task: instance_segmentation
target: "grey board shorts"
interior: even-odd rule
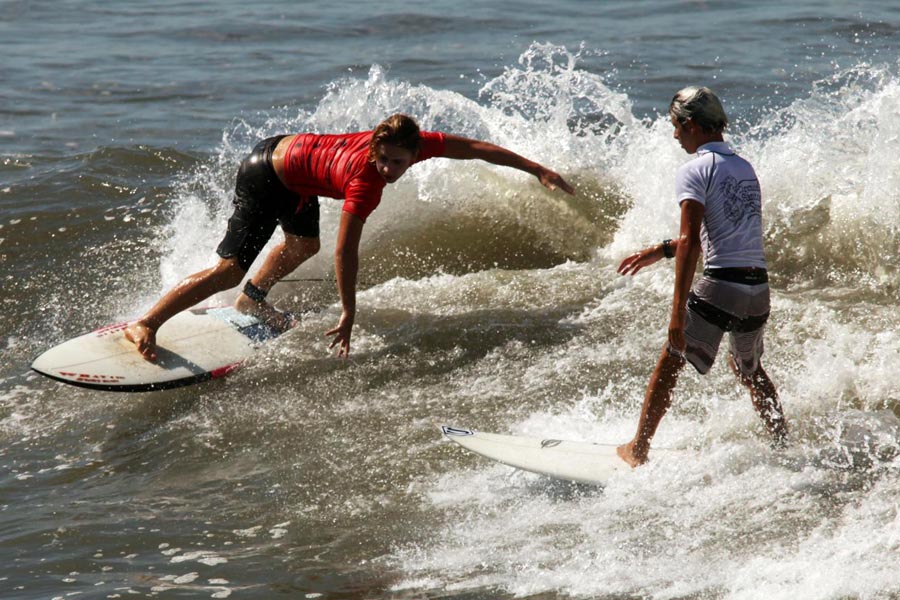
[[[736,364],[742,373],[749,376],[756,372],[764,350],[763,339],[764,328],[770,309],[770,292],[768,283],[749,285],[730,282],[704,276],[694,284],[688,301],[685,334],[687,348],[684,357],[702,374],[706,374],[712,367],[724,334],[729,332],[730,350]]]

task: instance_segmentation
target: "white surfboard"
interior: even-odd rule
[[[233,371],[262,343],[278,336],[280,332],[264,324],[254,317],[243,314],[231,307],[194,309],[180,313],[165,323],[157,332],[157,361],[145,361],[123,334],[128,323],[109,325],[63,343],[43,353],[30,365],[33,370],[64,383],[101,390],[130,392],[160,390],[187,385],[224,376]]]
[[[446,437],[472,452],[512,467],[572,482],[600,485],[605,484],[609,478],[618,473],[628,472],[632,470],[616,453],[616,445],[569,441],[547,438],[495,434],[444,425],[440,428]],[[661,453],[675,451],[654,450],[654,457]]]

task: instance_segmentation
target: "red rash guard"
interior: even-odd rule
[[[342,210],[357,216],[364,222],[380,202],[383,188],[387,184],[377,171],[374,163],[367,160],[372,131],[349,134],[333,135],[301,134],[294,137],[284,157],[284,183],[287,188],[303,197],[322,196],[345,200]],[[443,156],[445,152],[445,137],[444,133],[422,131],[419,154],[412,164],[432,158]]]

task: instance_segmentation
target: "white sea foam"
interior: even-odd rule
[[[898,387],[894,374],[900,366],[897,313],[891,305],[850,303],[841,292],[787,294],[776,288],[764,362],[780,390],[792,428],[795,445],[782,455],[770,450],[745,392],[720,363],[706,379],[687,372],[680,383],[675,406],[662,424],[655,443],[696,451],[697,461],[675,465],[662,462],[614,479],[603,492],[570,491],[545,479],[482,461],[439,477],[427,491],[427,506],[444,514],[454,514],[453,522],[434,534],[432,542],[399,548],[392,559],[405,575],[394,589],[501,590],[520,596],[560,592],[579,597],[630,595],[669,598],[712,593],[730,598],[829,598],[854,595],[875,597],[900,587],[894,565],[898,549],[898,511],[887,499],[896,493]],[[464,375],[467,391],[487,402],[543,390],[575,376],[586,365],[605,366],[620,359],[650,366],[663,340],[652,333],[663,327],[672,281],[669,270],[653,269],[631,280],[619,280],[610,269],[622,254],[670,234],[677,226],[677,209],[670,199],[673,172],[687,158],[671,138],[671,125],[664,118],[623,128],[614,145],[623,153],[605,164],[631,202],[610,245],[599,249],[596,262],[525,273],[480,273],[386,282],[362,296],[374,308],[397,307],[413,317],[423,309],[448,316],[490,306],[547,309],[594,286],[594,300],[561,320],[585,332],[547,353],[510,343]],[[835,240],[849,240],[856,223],[896,245],[896,168],[867,161],[876,148],[896,157],[896,136],[882,136],[900,122],[884,105],[899,87],[887,77],[873,87],[846,85],[837,94],[795,103],[772,120],[791,125],[735,132],[734,143],[756,164],[768,195],[767,215],[780,229],[788,225],[796,248],[811,244],[824,232]],[[612,375],[606,384],[505,423],[501,431],[595,441],[624,441],[632,436],[646,378],[629,372]],[[592,335],[589,331],[608,329],[611,321],[631,330]],[[881,276],[895,277],[892,254]],[[646,310],[658,312],[659,326],[649,324]],[[831,145],[868,148],[861,155]],[[851,501],[871,484],[871,493]],[[846,575],[865,572],[865,581]]]
[[[545,162],[579,183],[587,204],[542,190],[529,176],[499,167],[435,160],[417,166],[392,188],[366,228],[364,246],[376,274],[363,288],[351,362],[329,362],[325,331],[340,313],[330,281],[324,309],[263,350],[226,384],[126,403],[77,395],[35,396],[32,384],[6,390],[0,400],[0,433],[24,446],[73,429],[89,455],[126,462],[128,453],[107,442],[109,424],[128,442],[138,438],[144,458],[119,470],[176,485],[179,464],[189,464],[191,482],[226,481],[231,510],[259,489],[279,499],[274,505],[253,495],[254,510],[278,512],[272,521],[235,518],[227,525],[235,555],[193,548],[186,539],[159,546],[158,559],[168,566],[238,564],[251,545],[294,542],[319,519],[364,531],[391,510],[411,510],[414,536],[401,531],[384,561],[397,573],[396,590],[499,590],[519,595],[769,598],[874,597],[898,589],[897,422],[900,340],[896,305],[885,301],[896,282],[897,169],[897,83],[888,75],[861,82],[848,75],[750,126],[738,126],[731,135],[737,147],[755,164],[763,181],[773,273],[793,277],[789,286],[775,286],[764,364],[779,388],[792,429],[793,446],[783,455],[770,450],[747,396],[721,361],[706,378],[686,371],[655,443],[692,452],[696,460],[675,464],[660,461],[611,481],[603,492],[565,485],[467,457],[458,447],[440,447],[431,420],[448,418],[504,432],[616,443],[632,436],[647,377],[663,341],[673,273],[661,264],[630,279],[615,274],[615,263],[630,251],[673,234],[678,210],[671,200],[673,173],[685,157],[664,117],[635,119],[628,96],[580,66],[579,55],[537,43],[475,98],[400,81],[380,67],[336,82],[312,112],[284,111],[234,121],[210,163],[184,177],[161,237],[165,240],[159,280],[162,288],[209,264],[228,215],[235,165],[259,137],[291,130],[340,131],[370,127],[395,109],[415,113],[424,126],[490,139]],[[421,242],[445,232],[448,217],[485,228],[447,235],[453,251],[464,257],[455,269],[402,270],[420,257]],[[323,252],[299,275],[328,277],[340,203],[323,200]],[[94,464],[73,454],[13,472],[25,485]],[[521,238],[554,259],[505,269],[508,247]],[[867,297],[853,292],[853,269],[877,282]],[[186,412],[171,414],[174,400],[196,400]],[[327,552],[358,558],[337,539]],[[159,584],[158,591],[171,590],[181,573]],[[231,590],[203,587],[203,593],[226,597]],[[404,440],[403,447],[383,443],[386,436]],[[154,301],[160,289],[147,289],[146,303]],[[133,421],[150,432],[131,433]],[[401,241],[408,254],[392,254]],[[829,284],[843,275],[842,290]]]

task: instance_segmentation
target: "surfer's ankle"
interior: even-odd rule
[[[149,331],[154,333],[158,330],[161,325],[158,321],[150,318],[141,318],[134,323],[135,326],[141,327]]]
[[[125,329],[126,333],[138,331],[142,333],[147,330],[153,330],[144,320],[139,319],[128,324]]]
[[[255,286],[249,279],[245,284],[235,303],[235,308],[241,312],[257,316],[273,310],[266,300],[268,294],[268,290],[263,290]]]
[[[293,319],[286,313],[280,311],[266,301],[257,301],[241,293],[238,297],[235,303],[235,309],[244,314],[255,317],[267,325],[274,328],[279,331],[284,331],[290,328],[293,323]]]
[[[636,445],[634,442],[630,442],[617,447],[616,451],[619,457],[633,468],[642,465],[648,461],[648,452],[640,452],[636,449]]]
[[[247,280],[242,290],[242,295],[259,304],[265,304],[267,295],[269,290],[263,290],[252,283],[252,280]]]
[[[268,306],[270,306],[265,301],[259,302],[241,293],[237,298],[234,305],[236,310],[242,313],[256,316]]]

